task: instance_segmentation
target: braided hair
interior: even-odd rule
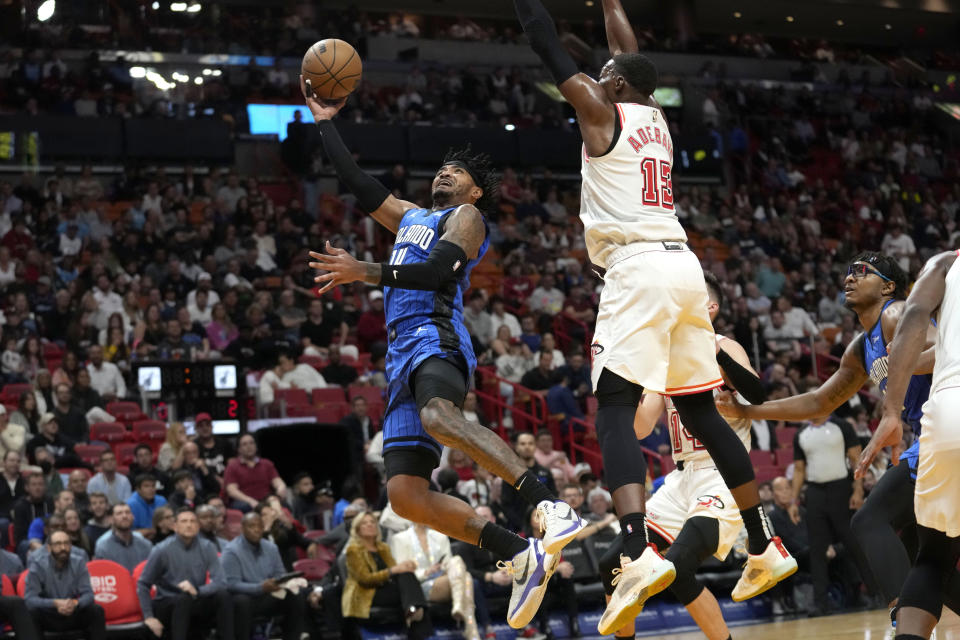
[[[489,156],[484,153],[473,153],[470,144],[460,149],[449,149],[443,161],[442,165],[455,164],[462,166],[469,174],[476,185],[483,191],[483,194],[474,205],[482,212],[487,213],[492,211],[495,203],[499,187],[499,178],[495,173]]]

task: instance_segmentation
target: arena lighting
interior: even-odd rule
[[[189,82],[190,77],[177,71],[173,71],[172,76],[173,80],[179,82]]]
[[[158,73],[152,70],[148,70],[145,75],[146,79],[153,83],[159,90],[164,91],[175,88],[176,84],[177,83],[168,81]]]
[[[844,26],[844,22],[841,18],[836,21],[836,25],[841,27]]]
[[[146,77],[146,70],[144,67],[136,66],[130,68],[129,73],[132,78],[140,79]]]
[[[188,14],[189,13],[196,13],[201,11],[202,7],[199,3],[195,3],[190,5],[187,9]]]
[[[194,84],[198,85],[202,85],[204,81],[202,77],[198,76],[194,78]]]
[[[170,10],[174,12],[183,12],[187,10],[187,4],[184,2],[175,2],[170,4]]]
[[[507,131],[513,131],[517,128],[516,127],[515,125],[511,123],[507,123],[503,128]]]
[[[37,9],[37,21],[44,22],[50,19],[54,14],[56,6],[55,0],[45,0]]]
[[[591,7],[594,6],[594,1],[592,0],[585,0],[585,4],[587,7]]]
[[[158,1],[154,1],[151,5],[151,8],[154,10],[158,10],[160,6],[159,2]]]
[[[794,17],[789,15],[787,16],[786,17],[786,21],[790,23],[794,22]]]
[[[734,18],[739,19],[742,17],[742,13],[740,11],[736,11],[732,13]]]
[[[892,25],[888,23],[884,25],[884,27],[886,30],[890,30],[892,29]]]

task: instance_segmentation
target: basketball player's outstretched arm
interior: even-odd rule
[[[887,385],[883,403],[883,415],[876,431],[861,456],[856,471],[856,477],[862,477],[879,451],[886,446],[893,446],[892,462],[897,465],[902,439],[902,424],[901,415],[908,385],[925,346],[926,334],[932,317],[942,303],[946,287],[946,276],[958,256],[956,250],[935,255],[925,265],[907,300],[906,305],[889,349]]]
[[[612,141],[615,128],[616,111],[597,81],[578,71],[577,65],[560,40],[554,21],[540,0],[514,0],[516,13],[531,46],[541,59],[551,74],[562,95],[576,109],[579,125],[587,153],[591,155],[601,155],[606,151]]]
[[[616,56],[622,53],[636,53],[640,51],[637,39],[620,0],[602,0],[602,5],[604,17],[604,23],[610,55]]]
[[[300,76],[301,86],[305,101],[320,129],[323,146],[339,177],[355,196],[361,209],[390,231],[396,233],[405,212],[419,205],[401,200],[392,195],[386,187],[376,179],[362,171],[356,163],[340,137],[332,119],[344,105],[347,100],[331,103],[318,101],[315,97],[309,81]]]
[[[436,291],[462,276],[468,261],[477,257],[486,236],[486,227],[481,213],[473,204],[462,204],[446,220],[443,234],[432,250],[427,260],[420,263],[393,265],[385,263],[371,263],[359,261],[344,250],[326,243],[326,254],[312,251],[308,253],[314,260],[308,266],[326,272],[315,277],[315,282],[324,284],[319,293],[321,294],[338,285],[359,281],[369,284],[409,289]]]
[[[862,365],[862,349],[861,338],[857,338],[848,346],[843,355],[838,369],[831,377],[815,390],[788,398],[752,405],[743,405],[735,401],[729,393],[722,393],[717,398],[717,406],[720,413],[728,417],[742,417],[754,419],[765,419],[795,421],[807,420],[828,415],[856,393],[868,381],[868,376]]]

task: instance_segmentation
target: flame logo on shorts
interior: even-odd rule
[[[591,346],[591,358],[595,358],[599,355],[604,351],[604,347],[600,343],[594,342]]]
[[[697,498],[697,502],[699,506],[712,507],[720,509],[725,508],[725,504],[719,496],[711,495],[704,495]]]

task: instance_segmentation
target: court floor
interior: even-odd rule
[[[884,611],[870,611],[806,619],[800,619],[735,627],[731,631],[733,640],[813,640],[821,638],[825,640],[881,640],[892,637],[888,614]],[[938,640],[960,640],[960,618],[946,609],[934,637]],[[703,634],[698,631],[669,635],[670,640],[703,640]]]

